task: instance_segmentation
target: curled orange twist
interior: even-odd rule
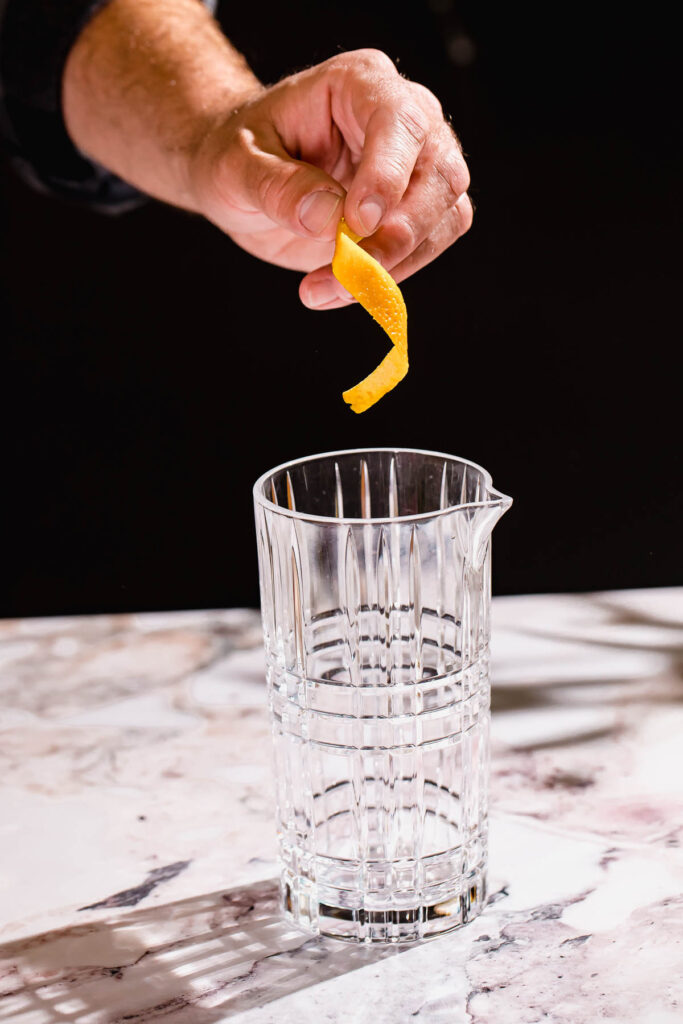
[[[342,396],[356,414],[364,412],[398,384],[408,372],[407,335],[407,312],[400,289],[389,273],[371,256],[356,243],[361,239],[349,229],[342,218],[337,228],[336,243],[332,263],[333,274],[340,283],[371,315],[385,331],[393,343],[393,347],[375,370],[356,385],[344,392]]]

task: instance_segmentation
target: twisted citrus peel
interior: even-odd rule
[[[358,384],[343,393],[343,397],[355,413],[364,412],[398,384],[408,372],[407,337],[407,312],[400,289],[388,272],[372,257],[357,244],[361,237],[352,232],[341,218],[337,229],[335,249],[332,262],[332,271],[337,280],[371,315],[387,333],[394,346],[375,370]]]

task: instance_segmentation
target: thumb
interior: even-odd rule
[[[228,198],[233,209],[237,207],[246,214],[260,214],[269,220],[297,235],[327,241],[334,239],[337,224],[342,212],[345,191],[339,183],[319,168],[291,157],[275,134],[265,140],[257,140],[252,132],[248,132],[248,137],[242,136],[238,142],[239,154],[237,160],[228,160],[224,166],[226,176],[221,189]]]

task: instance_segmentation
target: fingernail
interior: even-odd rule
[[[308,195],[303,201],[300,210],[300,220],[305,229],[313,234],[318,235],[324,230],[334,214],[342,197],[332,192],[321,190]]]
[[[306,293],[306,301],[309,306],[313,308],[317,308],[333,300],[338,300],[344,298],[349,300],[352,298],[349,293],[334,281],[324,280],[323,281],[311,282],[308,286]]]
[[[372,234],[376,229],[385,212],[386,207],[384,202],[379,196],[373,195],[365,199],[359,204],[358,211],[358,215],[364,229],[366,235]]]

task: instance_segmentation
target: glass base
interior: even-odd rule
[[[305,878],[295,876],[285,869],[281,877],[282,906],[288,919],[297,926],[324,936],[351,942],[373,944],[400,944],[413,942],[447,933],[476,918],[484,908],[486,901],[486,871],[475,871],[468,877],[464,888],[456,892],[443,894],[437,902],[415,902],[415,896],[399,893],[385,899],[386,906],[377,908],[344,906],[341,899],[332,902],[321,902],[316,884]]]

